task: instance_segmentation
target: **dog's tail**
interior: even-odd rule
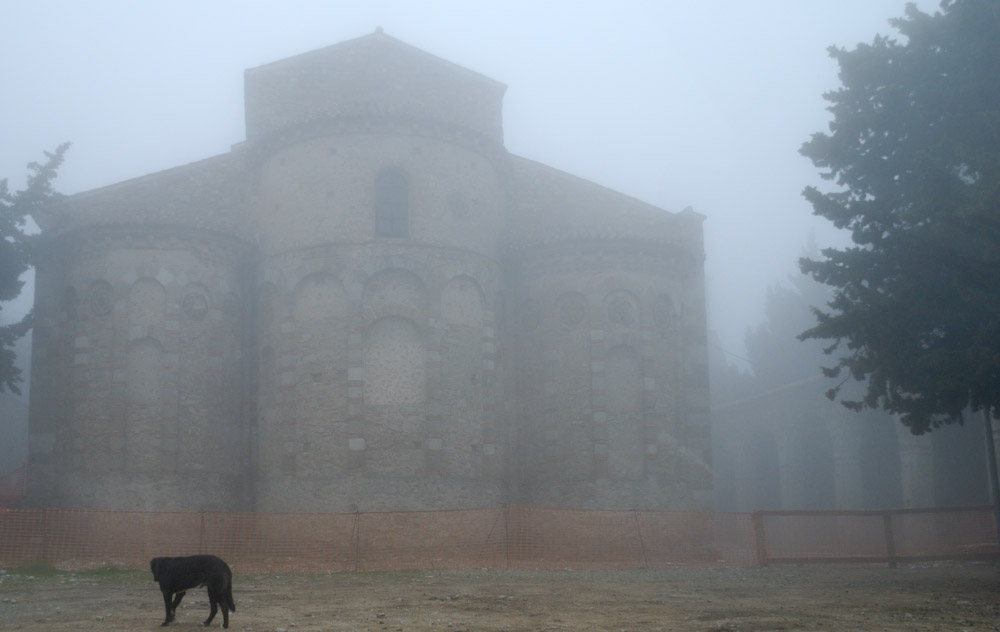
[[[232,587],[231,582],[227,585],[226,596],[226,601],[230,612],[236,612],[236,607],[232,593]]]

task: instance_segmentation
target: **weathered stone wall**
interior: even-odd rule
[[[73,197],[39,221],[52,245],[39,267],[32,395],[29,496],[36,506],[303,511],[458,508],[517,502],[586,507],[705,507],[710,479],[701,218],[692,212],[672,214],[548,167],[509,155],[502,146],[501,85],[378,34],[253,70],[247,73],[248,139],[229,154]],[[375,230],[381,177],[388,172],[402,184],[403,234]]]
[[[299,509],[333,510],[475,506],[501,502],[504,417],[502,373],[498,369],[494,316],[503,278],[497,253],[501,251],[504,187],[496,165],[500,149],[469,146],[445,130],[432,130],[401,120],[394,131],[349,128],[259,148],[256,217],[262,258],[259,295],[260,403],[257,507],[271,511]],[[401,174],[407,183],[408,234],[402,239],[377,239],[373,213],[377,175],[387,168]]]
[[[594,242],[554,245],[515,253],[518,302],[516,313],[520,328],[516,362],[521,439],[519,480],[523,501],[547,505],[617,508],[707,506],[711,480],[707,407],[707,384],[699,384],[699,367],[704,367],[704,319],[703,297],[697,289],[699,264],[686,258],[674,259],[668,250],[651,242]]]
[[[247,440],[239,420],[243,380],[240,347],[243,322],[241,268],[247,253],[239,243],[223,237],[164,229],[118,227],[80,231],[49,244],[52,253],[39,264],[38,291],[39,320],[36,327],[34,383],[61,395],[50,399],[40,394],[32,408],[31,478],[39,477],[31,495],[37,504],[106,508],[186,508],[226,509],[240,506],[244,499],[240,481],[247,470]]]
[[[407,244],[468,251],[497,258],[502,241],[505,197],[497,166],[498,148],[466,147],[451,140],[424,136],[429,130],[403,122],[395,133],[361,133],[352,129],[283,145],[259,160],[255,224],[261,249],[266,255],[323,244],[367,243],[375,239],[373,210],[376,178],[381,171],[392,168],[408,179],[410,223]]]
[[[260,292],[260,330],[259,508],[276,511],[305,507],[328,510],[476,506],[485,502],[500,502],[505,421],[503,381],[496,357],[498,344],[493,323],[501,275],[497,262],[468,253],[427,251],[397,244],[323,246],[271,257]]]

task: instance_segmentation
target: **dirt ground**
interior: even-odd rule
[[[428,631],[673,631],[872,630],[887,631],[1000,630],[1000,564],[939,564],[890,569],[883,567],[778,567],[745,569],[609,572],[434,571],[306,576],[236,575],[233,581],[237,612],[230,615],[231,630],[266,632],[300,632],[330,630],[397,632]],[[104,570],[73,573],[48,569],[0,569],[0,630],[99,632],[158,629],[164,617],[161,595],[147,572]],[[196,631],[209,613],[204,589],[189,592],[171,629]],[[220,612],[213,625],[222,625]]]

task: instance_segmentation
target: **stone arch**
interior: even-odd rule
[[[125,367],[126,390],[125,457],[127,471],[155,471],[159,466],[161,454],[160,442],[163,411],[163,386],[165,378],[164,354],[161,342],[149,336],[130,341],[127,345]]]
[[[162,345],[157,340],[150,338],[140,338],[128,343],[126,366],[126,373],[128,400],[130,404],[143,405],[159,404],[161,400],[161,389],[164,376],[162,359],[163,355]]]
[[[441,313],[446,326],[440,339],[440,378],[436,374],[434,388],[445,394],[452,403],[441,411],[439,424],[433,427],[438,441],[444,440],[446,449],[436,448],[434,453],[441,462],[433,467],[443,468],[446,474],[467,477],[476,476],[480,458],[476,451],[484,439],[486,385],[487,381],[484,348],[485,301],[480,286],[470,276],[460,275],[451,279],[441,293]]]
[[[147,337],[162,340],[166,307],[166,291],[163,285],[155,279],[148,277],[143,277],[134,282],[130,288],[128,297],[129,311],[129,339],[134,340]]]
[[[426,365],[427,355],[425,345],[417,327],[407,319],[391,316],[376,320],[366,331],[364,349],[364,397],[366,405],[381,406],[407,406],[422,405],[426,400]]]
[[[546,434],[556,440],[547,448],[560,454],[560,476],[565,480],[583,480],[590,476],[593,466],[594,427],[580,420],[592,420],[594,414],[592,392],[595,381],[603,378],[602,369],[591,360],[592,344],[590,336],[588,304],[584,296],[577,292],[566,292],[557,296],[552,305],[551,327],[547,329],[540,344],[546,354],[558,359],[558,365],[547,371],[543,379],[548,411],[545,415]]]
[[[452,278],[445,286],[441,295],[441,313],[444,320],[450,324],[471,327],[482,327],[485,319],[485,299],[483,291],[475,279],[467,275],[459,275]]]
[[[91,283],[88,295],[90,311],[94,316],[101,317],[107,316],[111,313],[114,302],[114,292],[111,283],[103,279],[98,279]]]
[[[634,330],[639,328],[639,301],[631,292],[623,290],[614,290],[607,295],[604,302],[606,321],[609,327],[616,329],[623,329]]]
[[[211,305],[211,295],[207,287],[200,283],[194,282],[188,284],[183,290],[181,294],[181,310],[185,317],[193,321],[200,321],[205,320]]]
[[[335,318],[343,319],[346,315],[347,300],[344,288],[340,280],[330,274],[321,272],[307,276],[298,283],[293,292],[292,303],[292,312],[293,320],[299,325],[323,323],[332,324]]]
[[[364,322],[371,324],[380,319],[389,316],[396,316],[413,321],[420,330],[427,321],[428,301],[426,285],[415,272],[398,267],[382,269],[370,277],[364,287],[362,298]]]
[[[608,433],[608,473],[612,478],[629,479],[641,478],[643,472],[644,450],[644,434],[642,410],[642,391],[643,379],[639,353],[630,346],[620,345],[610,349],[605,358],[605,393]]]

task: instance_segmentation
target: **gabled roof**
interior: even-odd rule
[[[506,89],[506,85],[482,74],[440,57],[386,34],[380,26],[372,33],[295,55],[287,58],[266,63],[245,71],[249,73],[270,68],[292,66],[313,60],[318,60],[322,63],[340,63],[336,60],[354,57],[367,57],[373,49],[394,50],[402,55],[424,60],[427,64],[439,66],[458,75],[463,75],[470,80],[492,85],[502,91]]]
[[[671,212],[546,165],[511,154],[510,168],[511,193],[508,223],[508,247],[515,250],[537,246],[576,241],[599,241],[620,240],[668,245],[677,250],[683,250],[695,260],[702,261],[702,224],[705,217],[688,208],[680,212]]]
[[[320,120],[374,115],[446,121],[464,127],[502,143],[502,98],[507,86],[391,37],[378,29],[372,34],[249,69],[245,73],[247,140],[252,141],[288,127],[314,123]]]
[[[55,232],[91,225],[172,225],[221,232],[249,239],[245,214],[245,153],[236,151],[69,196],[32,215],[42,230]]]

